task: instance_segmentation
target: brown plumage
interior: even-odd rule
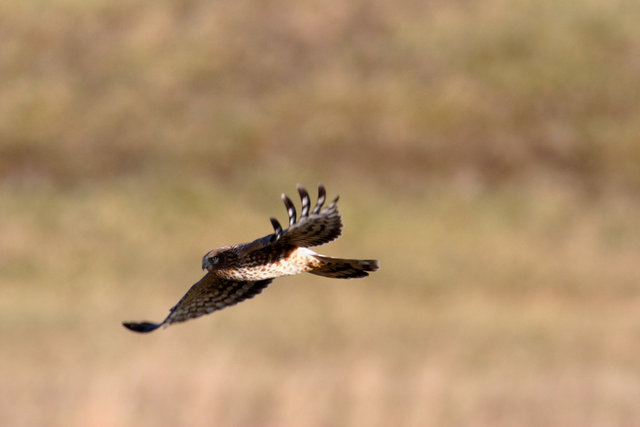
[[[339,259],[318,254],[307,248],[330,242],[341,235],[342,223],[337,207],[338,196],[327,207],[323,208],[326,197],[325,189],[321,184],[318,189],[318,200],[312,211],[310,207],[310,199],[306,190],[298,184],[297,188],[302,203],[300,219],[292,202],[284,193],[282,197],[289,216],[289,227],[284,230],[275,218],[270,219],[275,232],[251,242],[222,247],[209,252],[203,257],[202,268],[208,271],[202,279],[193,285],[175,306],[171,308],[168,316],[160,323],[146,322],[123,322],[124,326],[133,331],[140,332],[150,332],[160,327],[196,318],[235,304],[258,294],[271,283],[274,278],[306,272],[330,278],[358,278],[368,276],[368,272],[376,271],[378,267],[378,260]]]

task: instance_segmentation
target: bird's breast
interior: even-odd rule
[[[218,274],[226,278],[234,280],[251,280],[249,281],[261,280],[288,275],[293,275],[308,271],[318,262],[313,256],[316,253],[306,248],[295,248],[284,251],[277,251],[263,249],[251,252],[244,256],[240,256],[234,266],[227,268],[218,269]]]

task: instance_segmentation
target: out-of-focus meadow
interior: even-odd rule
[[[0,426],[390,426],[569,426],[634,425],[640,418],[640,29],[640,2],[620,0],[552,1],[419,1],[353,2],[217,1],[32,0],[0,3],[0,376]],[[253,239],[270,232],[269,216],[286,217],[279,193],[294,195],[297,181],[312,189],[323,181],[331,197],[339,192],[345,228],[342,238],[319,251],[336,256],[378,258],[382,269],[365,280],[337,281],[307,275],[279,279],[255,299],[207,317],[141,337],[120,327],[120,320],[159,320],[201,274],[200,257],[214,247]]]

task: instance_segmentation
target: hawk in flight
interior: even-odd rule
[[[317,253],[308,248],[330,242],[340,236],[342,225],[337,206],[338,196],[327,207],[323,208],[326,196],[325,189],[321,184],[318,189],[318,199],[314,208],[310,211],[310,198],[307,191],[298,184],[297,189],[301,199],[301,213],[299,219],[291,199],[284,194],[281,195],[289,216],[289,227],[284,229],[274,217],[270,219],[274,229],[273,233],[249,243],[244,243],[227,246],[212,250],[203,256],[202,268],[208,270],[203,278],[192,286],[176,305],[170,309],[169,315],[161,323],[143,322],[123,322],[124,326],[132,331],[145,333],[150,332],[160,327],[196,318],[235,304],[258,294],[271,283],[274,278],[306,272],[330,278],[358,278],[368,276],[368,272],[376,271],[378,267],[377,260],[342,259],[325,256]]]

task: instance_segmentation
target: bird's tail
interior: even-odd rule
[[[333,278],[359,278],[368,276],[368,272],[372,272],[378,270],[379,266],[377,260],[368,260],[346,259],[335,258],[321,255],[313,255],[319,261],[319,265],[310,270],[309,273],[315,274],[321,276]]]

